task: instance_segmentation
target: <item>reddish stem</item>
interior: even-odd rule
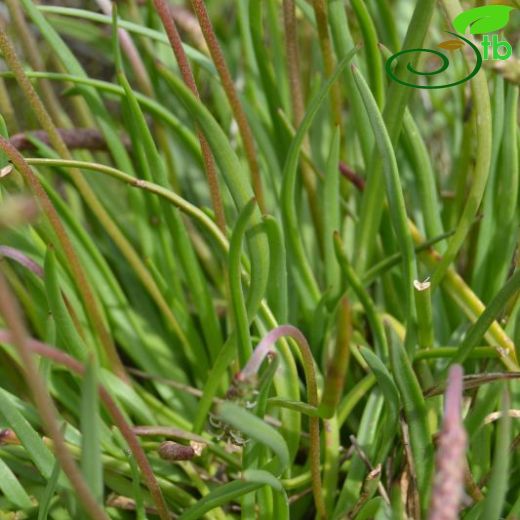
[[[68,261],[79,291],[83,299],[85,308],[105,348],[105,353],[117,375],[124,380],[128,381],[123,365],[110,335],[104,324],[97,302],[88,282],[85,273],[65,228],[62,223],[58,214],[39,180],[18,150],[4,137],[0,135],[0,149],[5,153],[16,168],[22,175],[25,181],[35,196],[53,228]],[[0,30],[0,42],[3,35]]]
[[[344,163],[340,161],[339,167],[340,173],[349,181],[360,191],[363,192],[365,188],[365,181],[360,175],[355,172],[348,166]]]
[[[188,60],[183,48],[180,36],[166,0],[154,0],[155,6],[163,24],[180,69],[184,81],[197,98],[200,98],[197,86]],[[216,165],[209,144],[202,131],[197,126],[197,135],[201,146],[201,150],[205,167],[207,179],[217,224],[223,233],[226,234],[226,226],[225,215],[218,180]]]
[[[57,411],[51,398],[48,393],[46,386],[35,364],[21,315],[21,311],[2,273],[0,273],[0,313],[11,331],[7,336],[12,344],[16,346],[23,364],[25,380],[31,391],[37,409],[45,429],[54,442],[56,447],[55,455],[83,507],[90,517],[96,519],[108,520],[108,516],[93,495],[66,446],[64,438],[57,419]],[[5,340],[6,336],[0,336],[0,341]]]
[[[250,168],[254,194],[259,207],[265,215],[266,209],[259,167],[254,142],[253,135],[244,110],[241,103],[230,72],[221,49],[203,0],[192,0],[192,5],[196,14],[212,58],[221,80],[222,84],[238,126],[242,139],[248,163]]]
[[[103,385],[99,385],[99,391],[101,399],[112,418],[115,424],[119,429],[127,442],[141,470],[155,505],[162,520],[170,520],[171,516],[152,468],[132,428],[127,422],[123,414],[116,403]],[[82,375],[84,374],[85,368],[83,364],[67,354],[51,346],[32,338],[26,338],[26,344],[30,351],[52,360],[56,363],[64,366],[76,373]],[[4,330],[0,330],[0,341],[8,342],[13,341],[13,335],[8,331]]]
[[[4,257],[13,260],[27,269],[33,273],[40,278],[42,278],[44,273],[43,268],[37,263],[20,250],[7,246],[0,246],[0,258]]]
[[[57,129],[66,146],[70,149],[86,149],[94,151],[103,151],[107,150],[107,143],[105,138],[99,130],[91,128],[73,128],[69,129]],[[10,137],[10,142],[20,151],[35,149],[35,146],[29,138],[31,136],[50,146],[51,144],[48,133],[42,130],[18,133]],[[128,136],[125,135],[120,138],[125,147],[129,149],[131,144]]]

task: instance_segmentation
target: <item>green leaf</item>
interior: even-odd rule
[[[9,137],[6,124],[4,119],[0,113],[0,135],[6,138],[10,138]],[[4,152],[0,152],[0,170],[5,167],[8,163],[8,159]]]
[[[364,506],[360,509],[355,518],[357,520],[377,520],[380,518],[389,518],[388,514],[389,512],[384,510],[389,507],[388,506],[381,497],[375,497],[367,502]],[[387,513],[382,515],[379,515],[380,512]],[[398,520],[396,517],[392,520]]]
[[[487,493],[484,501],[483,510],[479,518],[483,520],[494,518],[501,518],[506,498],[508,488],[509,474],[509,470],[511,462],[511,454],[510,449],[512,430],[511,417],[509,416],[510,400],[508,390],[504,387],[501,410],[502,416],[499,420],[496,434],[495,447],[493,457],[493,465]]]
[[[288,145],[289,136],[283,123],[281,114],[279,110],[283,105],[280,87],[276,80],[272,61],[269,56],[268,51],[265,45],[265,35],[263,19],[263,11],[265,2],[261,0],[251,0],[249,3],[249,20],[252,45],[258,68],[258,81],[261,82],[262,89],[265,94],[268,109],[273,128],[271,138],[272,143],[275,148],[280,161],[282,161]]]
[[[508,24],[510,17],[510,13],[514,8],[509,6],[501,5],[488,5],[467,10],[458,15],[453,21],[453,26],[457,32],[464,34],[469,25],[471,34],[482,34],[497,31],[503,28]]]
[[[97,500],[101,503],[103,495],[103,469],[101,457],[100,423],[99,406],[98,378],[97,374],[98,370],[96,359],[91,358],[86,365],[82,386],[80,418],[82,435],[81,440],[81,469],[86,481]]]
[[[264,470],[251,469],[244,471],[243,477],[245,481],[252,482],[269,486],[277,492],[277,496],[281,499],[276,502],[276,508],[274,517],[278,520],[289,520],[289,501],[285,490],[280,481],[269,472]]]
[[[364,346],[360,346],[359,348],[362,355],[373,372],[377,380],[377,382],[385,398],[386,404],[386,410],[385,427],[381,430],[380,437],[380,445],[379,452],[382,457],[386,457],[389,449],[391,448],[398,427],[400,403],[398,390],[392,377],[386,366],[376,354]]]
[[[177,136],[181,141],[186,151],[190,153],[196,161],[201,162],[201,155],[200,148],[194,133],[175,116],[172,112],[168,110],[160,103],[143,95],[143,94],[136,92],[135,96],[143,108],[160,121],[164,122]],[[65,90],[64,95],[77,95],[83,92],[81,86],[86,85],[110,96],[124,97],[125,93],[124,89],[118,85],[108,82],[94,79],[75,74],[67,74],[48,72],[26,71],[27,77],[48,79],[54,81],[65,81],[70,82],[76,85]],[[0,77],[13,77],[12,72],[0,72]],[[132,168],[124,171],[132,172]]]
[[[0,458],[0,489],[5,496],[5,498],[15,506],[22,509],[28,509],[33,507],[30,497],[20,483],[15,475],[7,464]]]
[[[229,286],[231,301],[237,333],[238,356],[240,367],[244,366],[251,355],[252,351],[251,340],[249,328],[250,322],[246,306],[242,284],[241,256],[242,252],[243,239],[246,233],[251,218],[256,206],[256,202],[253,198],[243,209],[240,213],[236,223],[231,237],[229,253]]]
[[[44,279],[49,307],[55,320],[58,339],[58,345],[64,348],[70,354],[77,359],[84,360],[87,352],[86,345],[77,330],[65,305],[59,284],[58,275],[58,268],[55,254],[53,248],[48,247],[45,261],[45,275]]]
[[[215,311],[213,307],[207,287],[202,275],[199,264],[183,222],[177,209],[168,204],[161,198],[159,202],[153,197],[151,203],[151,207],[156,215],[162,215],[161,220],[165,223],[158,228],[158,237],[163,246],[163,250],[168,250],[171,246],[165,234],[168,230],[184,270],[190,288],[194,296],[194,301],[200,316],[205,337],[213,353],[221,346],[221,335]],[[130,111],[133,130],[133,142],[136,153],[140,159],[141,170],[147,180],[154,180],[159,186],[169,187],[167,172],[143,113],[136,97],[123,71],[118,69],[117,77],[125,92],[125,100]],[[191,339],[190,344],[185,344],[185,354],[191,361],[193,367],[201,379],[205,377],[207,372],[207,356],[197,331],[193,328],[194,332]],[[169,277],[179,277],[178,270],[173,259],[169,260]],[[182,299],[185,295],[176,295]],[[114,35],[118,32],[114,29]],[[115,44],[116,49],[120,48]]]
[[[44,491],[40,498],[38,510],[38,516],[37,520],[47,520],[52,500],[56,490],[58,483],[59,477],[61,472],[61,468],[57,460],[56,462],[51,475],[48,481]]]
[[[333,233],[336,231],[340,232],[341,220],[340,199],[341,195],[340,188],[340,175],[338,166],[339,162],[340,148],[340,130],[336,127],[331,143],[327,165],[323,191],[323,199],[324,217],[323,221],[324,233],[323,244],[324,242],[325,269],[327,289],[332,289],[335,296],[340,287],[340,271],[334,249]]]
[[[388,357],[388,346],[383,324],[376,307],[368,292],[363,285],[356,272],[351,265],[343,249],[343,245],[337,233],[334,238],[335,251],[338,259],[341,270],[349,285],[353,290],[363,306],[374,336],[378,354],[385,359]]]
[[[370,159],[365,166],[369,172],[360,210],[359,221],[356,232],[357,239],[356,244],[356,258],[355,265],[360,271],[361,276],[368,267],[371,261],[385,205],[381,203],[381,174],[383,167],[383,160],[371,150]],[[397,144],[401,129],[403,116],[413,90],[406,86],[396,82],[392,82],[388,87],[387,99],[383,115],[384,122],[393,146]],[[437,2],[436,0],[422,0],[414,3],[415,7],[402,47],[404,49],[413,49],[422,48]],[[419,55],[416,54],[410,65],[416,66]],[[397,67],[404,69],[408,64],[403,61]],[[403,70],[404,75],[411,74],[407,71]]]
[[[411,159],[416,180],[421,210],[423,215],[427,238],[432,239],[435,237],[443,235],[443,226],[441,216],[439,198],[437,192],[436,179],[435,174],[429,154],[428,147],[422,138],[420,130],[413,117],[409,109],[407,108],[404,115],[403,124],[403,139]],[[444,243],[440,249],[441,253],[445,248]]]
[[[363,459],[356,453],[352,460],[347,477],[344,482],[336,503],[332,518],[334,520],[344,519],[346,515],[357,502],[361,494],[364,476],[367,472],[367,468]],[[378,390],[370,394],[362,414],[361,421],[356,436],[357,441],[370,459],[374,454],[374,448],[376,443],[384,400]]]
[[[359,349],[364,358],[376,377],[377,382],[385,398],[391,413],[391,424],[397,423],[399,410],[399,393],[391,375],[384,363],[369,349],[361,345]]]
[[[87,75],[80,63],[60,36],[49,23],[31,0],[20,0],[20,1],[28,15],[39,30],[42,36],[48,43],[55,55],[61,62],[66,70],[72,74],[85,78]],[[132,164],[118,134],[113,121],[104,106],[101,98],[94,88],[89,87],[82,90],[82,93],[88,103],[91,110],[97,118],[100,127],[106,138],[110,149],[120,168],[128,172],[132,172]]]
[[[53,455],[44,443],[41,437],[17,409],[8,393],[4,390],[0,388],[0,412],[10,428],[14,431],[36,466],[42,475],[46,478],[50,478],[54,467],[55,459]]]
[[[197,520],[203,517],[203,515],[211,510],[229,503],[248,493],[255,491],[264,485],[256,482],[247,482],[236,480],[223,485],[220,485],[211,492],[200,499],[197,503],[182,514],[178,520]]]
[[[410,430],[410,442],[416,466],[417,478],[423,506],[428,503],[428,491],[433,468],[433,447],[427,419],[427,410],[423,394],[415,373],[403,346],[393,330],[389,329],[391,336],[390,357],[392,370],[401,398],[405,414]]]
[[[311,417],[320,417],[320,412],[318,408],[307,403],[300,401],[294,401],[277,397],[273,397],[268,399],[267,403],[268,407],[277,407],[284,408],[296,411],[302,414],[307,415]]]
[[[236,429],[241,431],[251,438],[263,444],[271,449],[278,456],[278,474],[283,473],[288,466],[289,462],[289,453],[287,445],[280,433],[261,419],[247,411],[243,408],[230,402],[224,402],[216,406],[216,412],[219,418]]]
[[[264,226],[268,237],[270,248],[270,269],[267,293],[269,305],[274,315],[279,323],[286,323],[288,310],[288,288],[287,273],[286,248],[282,228],[278,220],[268,215],[264,217]]]
[[[515,296],[520,290],[520,269],[515,272],[501,289],[490,302],[478,319],[472,326],[466,335],[458,350],[457,355],[453,358],[452,363],[462,363],[478,344],[486,332],[492,324],[499,316],[501,312],[513,296]],[[510,348],[505,354],[504,358],[510,360],[514,360],[516,365],[516,356],[514,346],[511,342]]]
[[[275,490],[283,493],[284,489],[280,480],[273,476],[273,474],[267,471],[263,470],[255,470],[252,469],[244,471],[243,476],[244,480],[250,482],[254,482],[268,485]]]
[[[383,66],[378,46],[378,35],[375,25],[363,0],[351,0],[352,8],[356,16],[363,37],[364,47],[366,54],[366,58],[370,87],[379,107],[383,107],[384,103],[385,91],[384,87],[385,81]]]

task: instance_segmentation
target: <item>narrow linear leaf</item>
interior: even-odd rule
[[[86,481],[97,500],[101,503],[103,494],[103,467],[101,457],[102,452],[101,447],[100,420],[99,411],[98,372],[96,359],[91,358],[86,365],[85,373],[83,377],[82,388],[80,417],[82,437],[81,444],[81,469]]]
[[[29,496],[15,475],[7,464],[0,458],[0,489],[5,496],[5,498],[17,507],[23,509],[30,509],[33,505]]]
[[[501,410],[502,408],[502,414],[497,427],[493,459],[493,465],[487,494],[484,503],[482,512],[480,516],[480,520],[485,520],[493,518],[501,518],[505,503],[508,486],[508,482],[510,478],[509,471],[511,460],[510,446],[511,442],[512,430],[511,418],[508,412],[510,408],[510,399],[508,390],[504,387]]]
[[[38,510],[38,516],[37,520],[47,520],[51,506],[53,497],[54,497],[58,484],[59,476],[60,478],[61,468],[58,462],[56,461],[50,477],[48,481],[44,491],[40,498]]]
[[[65,349],[75,358],[81,360],[85,359],[87,352],[87,348],[82,338],[78,332],[64,303],[59,283],[57,262],[55,253],[52,247],[48,247],[45,263],[45,277],[44,279],[49,307],[55,320],[58,339],[58,345]]]
[[[339,290],[340,282],[340,271],[334,250],[333,233],[336,231],[340,232],[341,221],[340,200],[340,173],[338,168],[340,151],[340,130],[336,127],[331,143],[327,165],[323,191],[324,225],[324,240],[325,270],[326,276],[327,288],[331,288],[335,294]]]
[[[398,418],[399,404],[399,394],[397,388],[391,375],[384,363],[369,349],[361,345],[359,349],[364,358],[376,377],[379,386],[385,398],[390,411],[391,411],[391,422],[397,422]]]
[[[243,291],[242,282],[241,258],[243,241],[245,235],[251,218],[256,206],[256,202],[253,198],[244,208],[240,213],[231,236],[229,255],[229,285],[231,301],[237,333],[238,355],[240,367],[244,366],[251,355],[252,349],[249,327],[250,321]]]
[[[50,478],[55,462],[54,456],[43,442],[41,437],[17,409],[6,390],[0,389],[0,412],[10,428],[14,431],[36,466],[42,475],[46,478]]]

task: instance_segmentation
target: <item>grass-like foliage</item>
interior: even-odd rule
[[[448,0],[141,0],[62,2],[6,0],[0,4],[0,519],[277,519],[520,519],[520,377],[519,160],[519,4],[507,1],[508,24],[500,33],[515,50],[510,60],[486,61],[470,82],[460,82],[474,67],[480,38],[445,41],[461,11],[487,2]],[[412,74],[436,69],[441,51],[451,63],[441,76]],[[389,56],[410,48],[424,51],[402,54],[385,69]]]

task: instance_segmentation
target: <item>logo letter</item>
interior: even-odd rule
[[[494,34],[493,37],[493,60],[501,60],[503,61],[509,59],[512,55],[512,48],[509,42],[505,41],[506,40],[501,41],[498,39],[498,35]],[[505,49],[505,53],[501,54],[500,51],[501,47]]]
[[[486,34],[483,38],[482,44],[484,52],[483,51],[483,56],[484,60],[488,60],[489,58],[489,48],[491,45],[488,34],[487,36]]]

